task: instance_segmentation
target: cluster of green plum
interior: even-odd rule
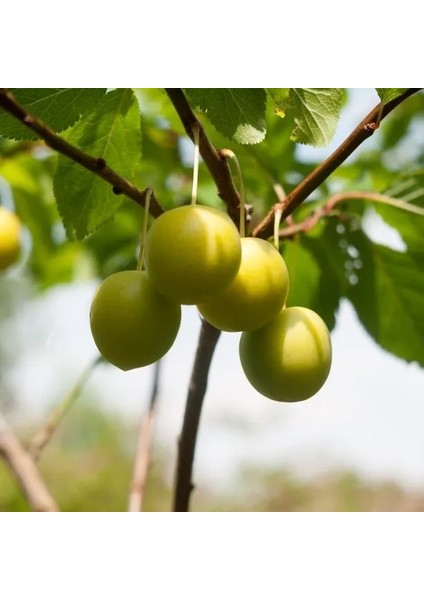
[[[181,318],[181,304],[196,305],[201,315],[212,325],[224,331],[243,331],[240,342],[240,360],[247,379],[262,395],[278,401],[299,401],[311,397],[322,387],[329,373],[331,362],[331,342],[327,327],[319,316],[311,310],[299,307],[285,308],[288,291],[289,277],[284,259],[273,245],[261,239],[240,236],[236,227],[226,214],[211,207],[192,205],[170,210],[155,220],[148,233],[145,246],[146,271],[138,270],[117,273],[106,278],[99,287],[92,302],[90,317],[92,334],[99,351],[110,362],[124,370],[145,366],[158,360],[170,349],[177,335]]]

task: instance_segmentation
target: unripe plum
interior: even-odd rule
[[[224,331],[247,331],[260,328],[277,315],[285,303],[287,298],[289,281],[288,271],[284,260],[276,248],[267,241],[256,238],[242,238],[242,260],[237,274],[228,287],[218,294],[212,296],[205,302],[198,305],[198,309],[204,318],[215,327]]]
[[[181,317],[181,307],[160,295],[152,285],[145,271],[134,270],[115,273],[106,278],[99,286],[92,301],[90,316],[91,331],[97,347],[104,358],[124,371],[148,365],[157,361],[171,348],[179,329]]]
[[[265,396],[276,401],[293,402],[308,399],[317,393],[324,384],[330,371],[332,356],[331,340],[328,329],[321,317],[311,310],[303,307],[290,307],[282,310],[277,317],[258,330],[242,333],[239,347],[241,364],[247,379],[256,390]]]
[[[145,252],[146,268],[153,284],[159,292],[172,301],[183,304],[198,304],[228,286],[237,273],[241,259],[241,248],[239,232],[229,217],[224,212],[205,206],[191,205],[179,207],[168,211],[155,220],[148,233]]]
[[[19,256],[20,248],[20,234],[21,226],[17,215],[4,207],[0,207],[0,271],[4,270],[16,262]]]

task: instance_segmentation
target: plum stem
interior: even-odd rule
[[[244,185],[240,163],[235,153],[228,149],[221,150],[221,155],[226,158],[232,159],[236,167],[239,183],[239,195],[240,199],[239,214],[239,227],[240,237],[245,237],[245,194]]]
[[[274,219],[274,244],[277,250],[279,250],[279,231],[281,218],[282,214],[282,210],[278,208],[275,212]]]
[[[194,149],[193,172],[192,194],[191,203],[193,206],[196,205],[197,200],[198,184],[199,159],[199,142],[200,134],[199,127],[196,122],[193,126]]]
[[[144,212],[142,228],[142,232],[141,243],[138,262],[137,266],[137,270],[143,270],[144,257],[145,251],[145,242],[147,233],[148,217],[149,211],[150,201],[153,191],[151,188],[148,188],[146,192],[145,208]]]

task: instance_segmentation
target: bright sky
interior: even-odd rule
[[[364,331],[350,305],[344,301],[339,312],[337,328],[332,336],[334,355],[332,370],[326,385],[313,399],[297,404],[279,404],[260,396],[247,382],[239,364],[238,353],[239,334],[222,334],[212,366],[196,455],[195,475],[197,481],[212,482],[216,485],[230,485],[241,465],[266,465],[278,468],[292,467],[299,475],[319,475],[334,467],[352,469],[366,477],[393,478],[406,484],[424,486],[424,437],[421,432],[424,419],[424,372],[415,365],[408,365],[381,350]],[[38,414],[48,406],[59,401],[96,353],[89,329],[88,315],[95,284],[87,283],[57,288],[28,305],[8,323],[4,339],[13,341],[14,365],[5,375],[20,404],[19,413],[26,416]],[[181,426],[186,393],[200,324],[196,309],[185,306],[181,329],[176,342],[164,361],[162,388],[157,426],[157,440],[169,446],[170,472],[175,454],[176,439]],[[107,365],[97,368],[87,387],[100,397],[99,404],[138,420],[149,393],[152,367],[126,373]],[[358,93],[333,146],[374,106],[376,98],[372,92]],[[399,239],[378,220],[370,220],[369,229],[375,238],[393,245],[399,245]],[[308,150],[304,152],[327,155],[330,150]]]

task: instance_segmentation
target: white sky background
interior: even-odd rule
[[[240,466],[269,466],[275,468],[292,468],[300,476],[320,475],[334,468],[349,468],[366,477],[391,478],[407,484],[424,486],[424,370],[406,363],[381,350],[364,331],[349,303],[343,301],[338,317],[338,324],[332,336],[334,356],[332,370],[325,386],[313,399],[298,404],[280,404],[260,396],[245,379],[238,360],[238,334],[222,334],[212,365],[196,454],[195,472],[196,482],[231,485]],[[88,315],[95,282],[56,288],[28,305],[10,321],[4,339],[12,339],[16,360],[6,377],[20,404],[20,415],[38,414],[48,406],[59,401],[97,352],[90,334]],[[184,307],[182,326],[175,344],[164,360],[162,383],[156,435],[159,443],[168,445],[171,471],[177,436],[181,426],[186,394],[200,323],[195,307]],[[101,398],[100,405],[138,420],[149,394],[152,367],[126,373],[107,365],[97,367],[87,387]],[[349,107],[343,113],[341,126],[330,148],[322,150],[303,148],[304,156],[324,158],[376,103],[375,92],[357,90]],[[397,245],[399,240],[381,222],[371,220],[368,231],[381,242]]]

